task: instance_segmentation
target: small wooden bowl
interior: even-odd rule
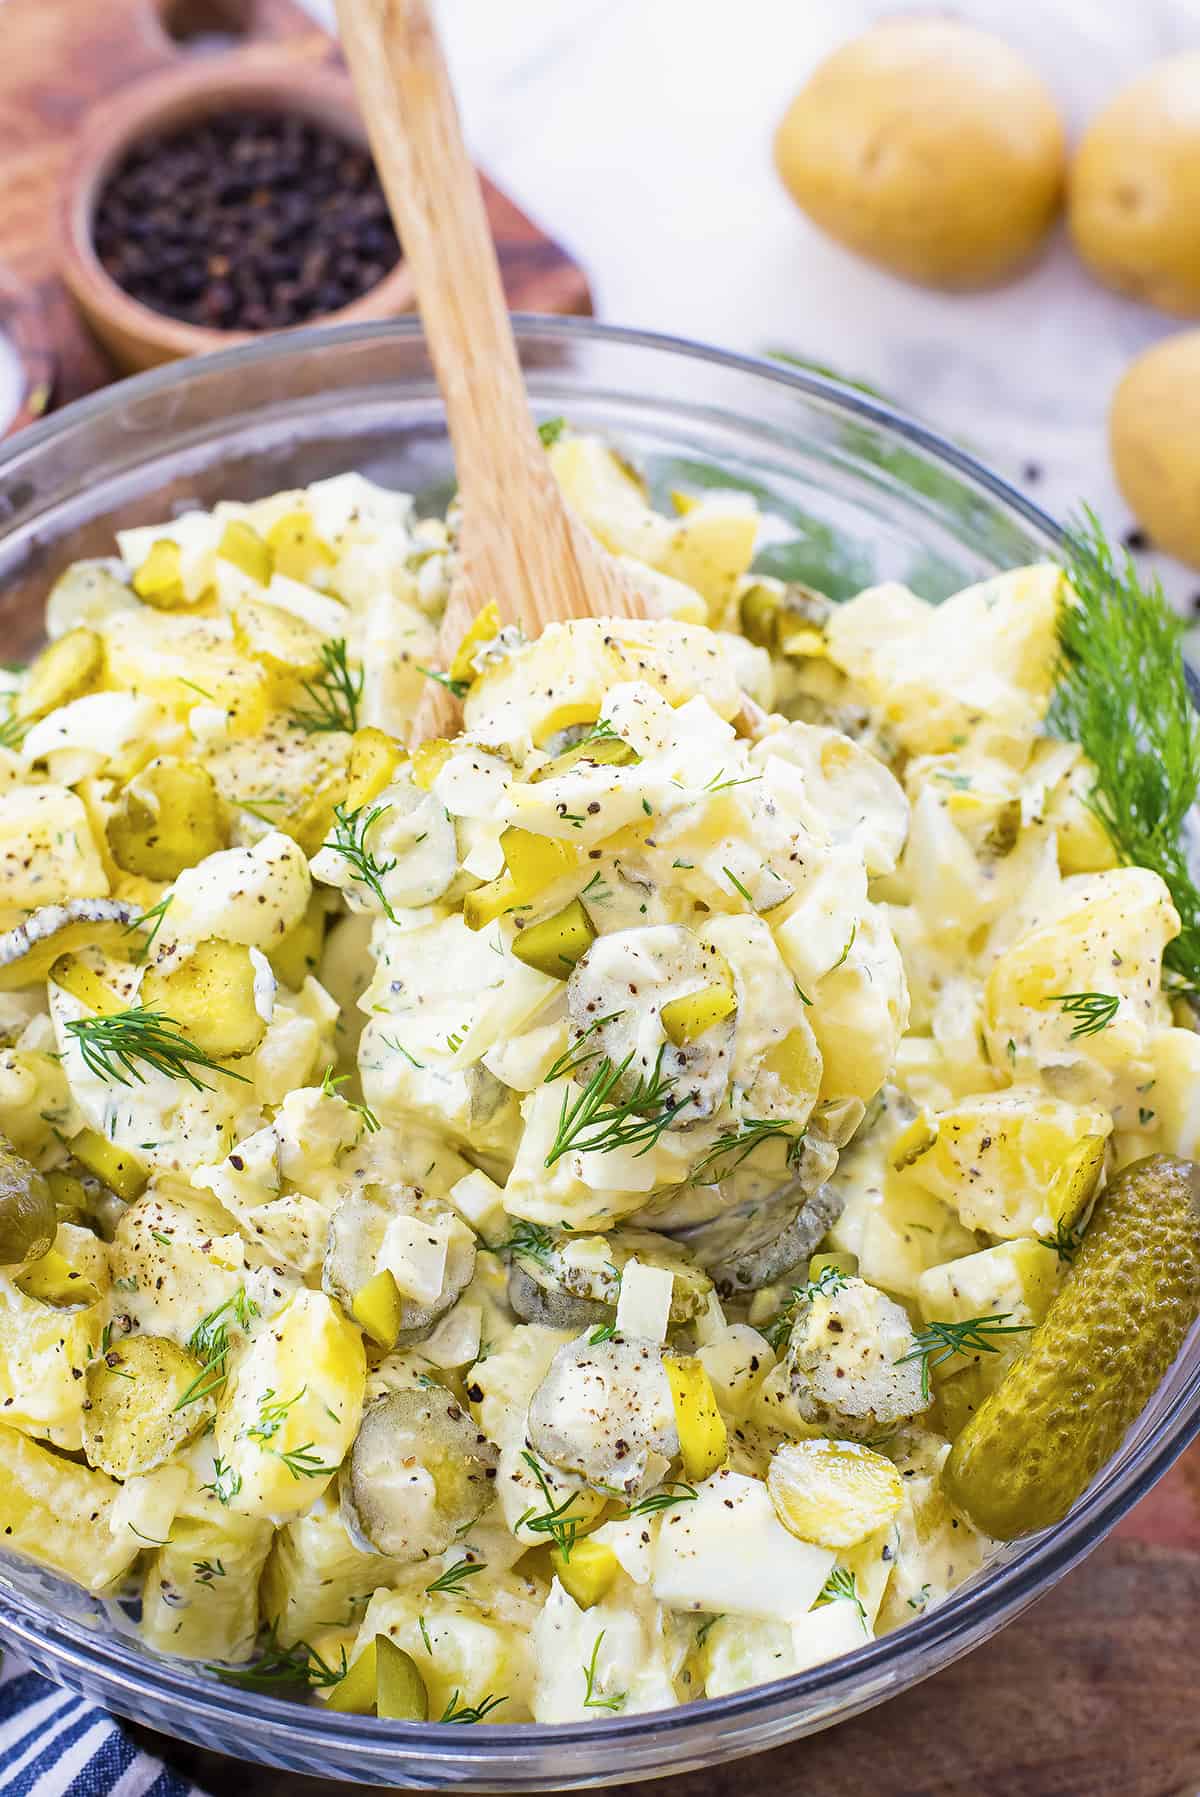
[[[336,70],[289,62],[270,48],[251,48],[195,59],[132,85],[93,110],[82,127],[61,188],[62,277],[97,338],[124,372],[137,372],[177,358],[257,340],[266,333],[233,331],[197,326],[157,312],[135,300],[108,276],[96,254],[91,230],[97,202],[112,172],[131,148],[145,137],[176,129],[215,112],[257,109],[297,114],[329,127],[349,142],[366,147],[367,140],[348,78]],[[415,291],[403,260],[360,299],[309,323],[378,321],[415,309]]]

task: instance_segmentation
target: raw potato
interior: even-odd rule
[[[1200,201],[1200,50],[1165,59],[1125,87],[1091,123],[1078,146],[1069,175],[1069,226],[1079,253],[1099,279],[1116,289],[1183,317],[1200,314],[1200,236],[1195,225]]]
[[[1059,207],[1065,173],[1064,132],[1051,95],[1031,66],[994,36],[950,20],[904,19],[879,25],[829,56],[800,91],[780,125],[774,145],[777,167],[792,196],[813,221],[844,245],[901,276],[929,286],[951,289],[985,288],[1010,278],[1032,259],[1049,231]]]
[[[248,947],[211,938],[197,945],[187,959],[166,973],[152,966],[144,978],[140,999],[146,1009],[167,1015],[206,1055],[221,1059],[251,1054],[261,1041],[267,1026],[255,1003],[255,971]]]
[[[125,786],[105,827],[110,851],[120,869],[165,883],[228,844],[225,810],[210,773],[198,764],[161,756],[152,761]]]
[[[1200,334],[1199,330],[1173,335],[1146,351],[1133,362],[1118,386],[1112,402],[1109,421],[1110,449],[1117,483],[1138,520],[1157,545],[1194,567],[1200,567]]]

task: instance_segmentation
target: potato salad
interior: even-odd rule
[[[456,528],[355,474],[118,533],[114,557],[71,566],[48,594],[46,650],[4,684],[0,755],[0,1522],[3,1549],[75,1582],[138,1629],[148,1648],[250,1686],[401,1720],[565,1723],[663,1709],[818,1667],[921,1615],[979,1569],[993,1544],[941,1476],[952,1445],[1025,1353],[1065,1281],[1105,1179],[1139,1157],[1196,1150],[1200,1038],[1173,1016],[1161,962],[1180,922],[1160,874],[1119,861],[1088,800],[1092,773],[1078,746],[1046,733],[1066,577],[1048,565],[1002,574],[937,606],[892,583],[841,604],[750,571],[765,521],[743,493],[676,494],[668,517],[608,447],[556,425],[549,457],[570,501],[644,594],[647,620],[557,624],[532,642],[485,606],[447,668],[436,664]],[[411,720],[432,679],[462,699],[462,733],[410,745]]]

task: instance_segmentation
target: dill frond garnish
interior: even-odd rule
[[[465,698],[470,689],[471,681],[464,679],[457,679],[446,673],[420,664],[416,664],[418,671],[430,679],[443,686],[452,696],[460,701]]]
[[[541,1513],[532,1505],[519,1517],[516,1526],[518,1530],[523,1526],[533,1533],[547,1536],[560,1551],[564,1560],[568,1562],[578,1535],[579,1528],[584,1519],[583,1515],[573,1509],[576,1492],[570,1491],[561,1501],[556,1501],[545,1474],[535,1455],[524,1449],[521,1458],[532,1471],[541,1491],[546,1507]]]
[[[780,1139],[786,1140],[788,1165],[793,1168],[806,1132],[802,1127],[795,1135],[790,1133],[791,1126],[787,1120],[744,1118],[736,1130],[728,1131],[716,1139],[693,1170],[691,1176],[693,1183],[714,1184],[725,1178],[763,1142]]]
[[[464,1558],[456,1562],[425,1588],[426,1593],[443,1592],[461,1596],[464,1583],[467,1579],[484,1571],[487,1563],[479,1559],[474,1561]]]
[[[1054,1236],[1037,1237],[1040,1245],[1052,1250],[1056,1253],[1060,1261],[1068,1265],[1072,1264],[1085,1232],[1085,1228],[1079,1224],[1067,1224],[1060,1218],[1056,1223]]]
[[[839,1599],[844,1599],[854,1602],[864,1629],[868,1628],[866,1610],[859,1597],[854,1573],[846,1567],[836,1567],[830,1574],[815,1602],[814,1608]]]
[[[779,1353],[790,1334],[794,1323],[796,1310],[802,1302],[810,1303],[820,1296],[832,1297],[847,1285],[847,1276],[835,1265],[829,1264],[822,1268],[817,1278],[802,1286],[793,1286],[789,1297],[775,1317],[760,1331],[775,1352]]]
[[[346,1675],[348,1664],[345,1647],[340,1648],[340,1664],[332,1665],[309,1643],[301,1640],[285,1648],[278,1642],[277,1623],[271,1623],[263,1642],[261,1656],[248,1666],[232,1668],[214,1664],[205,1667],[224,1682],[249,1690],[279,1691],[285,1689],[326,1688],[338,1684]]]
[[[349,666],[346,639],[331,639],[321,644],[322,672],[312,680],[304,680],[302,684],[312,703],[312,709],[292,709],[290,719],[308,734],[327,732],[355,732],[358,727],[359,706],[363,693],[365,676],[362,668],[355,673]]]
[[[1006,1312],[950,1322],[934,1321],[914,1337],[914,1347],[893,1364],[900,1365],[919,1360],[922,1368],[922,1395],[927,1398],[930,1393],[929,1372],[958,1354],[995,1353],[1000,1351],[993,1337],[1029,1332],[1033,1326],[1008,1322],[1011,1313]]]
[[[507,1701],[507,1696],[486,1695],[477,1705],[458,1705],[459,1691],[457,1687],[453,1692],[439,1721],[443,1723],[456,1724],[475,1724],[483,1721],[490,1711]]]
[[[1065,1016],[1076,1019],[1070,1033],[1070,1041],[1097,1033],[1109,1025],[1116,1016],[1120,1003],[1120,996],[1095,992],[1050,995],[1047,1002],[1059,1004]]]
[[[369,810],[364,806],[348,813],[340,803],[334,806],[335,834],[322,845],[341,855],[352,868],[355,881],[367,887],[377,899],[387,919],[393,923],[397,921],[393,910],[383,891],[382,880],[396,865],[395,858],[381,860],[365,846],[367,833],[378,820],[391,809],[388,805],[374,806]]]
[[[630,1067],[636,1051],[632,1051],[617,1065],[607,1057],[602,1058],[590,1080],[574,1103],[564,1093],[555,1140],[544,1162],[548,1170],[567,1152],[611,1152],[622,1147],[635,1147],[637,1156],[648,1152],[691,1100],[674,1096],[674,1083],[662,1074],[662,1048],[650,1076],[639,1075],[627,1100],[608,1100]]]
[[[693,1485],[679,1481],[669,1481],[664,1489],[651,1494],[628,1507],[626,1513],[627,1517],[656,1514],[667,1509],[698,1498],[698,1491]]]
[[[178,1411],[208,1396],[218,1394],[226,1382],[230,1350],[229,1327],[231,1316],[243,1331],[248,1330],[251,1320],[260,1314],[257,1304],[246,1296],[244,1287],[240,1287],[233,1296],[201,1319],[187,1341],[188,1351],[204,1363],[203,1369],[184,1392],[173,1409]]]
[[[141,1066],[174,1078],[181,1078],[197,1090],[211,1090],[192,1070],[199,1067],[247,1084],[246,1076],[215,1060],[183,1034],[175,1020],[159,1012],[136,1006],[119,1012],[67,1021],[66,1034],[78,1042],[85,1065],[97,1076],[125,1086],[146,1081]]]
[[[598,1655],[606,1630],[601,1630],[595,1638],[589,1663],[581,1667],[586,1681],[585,1696],[583,1702],[584,1707],[618,1712],[623,1708],[627,1699],[627,1692],[619,1692],[606,1696],[598,1693],[596,1684]]]
[[[133,958],[140,963],[147,958],[159,932],[172,901],[173,894],[169,893],[152,907],[146,910],[125,928],[126,935],[150,925],[149,933],[144,940],[138,944]]]
[[[1082,523],[1067,534],[1065,568],[1077,601],[1061,606],[1057,682],[1046,722],[1054,735],[1080,745],[1096,773],[1088,801],[1122,861],[1158,872],[1167,885],[1181,922],[1181,933],[1164,948],[1164,965],[1191,987],[1200,986],[1200,894],[1189,866],[1184,823],[1200,789],[1200,719],[1190,694],[1180,646],[1185,624],[1172,610],[1157,579],[1143,583],[1128,553],[1119,562],[1096,516],[1087,510]]]
[[[549,1267],[554,1238],[546,1226],[536,1223],[519,1220],[514,1222],[507,1237],[495,1244],[489,1245],[485,1250],[497,1256],[519,1255],[535,1261],[544,1267]]]
[[[599,1029],[623,1015],[623,1011],[619,1010],[596,1018],[578,1035],[570,1047],[554,1061],[544,1077],[543,1084],[549,1084],[560,1078],[574,1073],[589,1061],[597,1058],[601,1051],[596,1047],[587,1048],[583,1046]]]

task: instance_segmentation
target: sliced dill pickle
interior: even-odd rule
[[[946,1495],[992,1538],[1010,1540],[1058,1523],[1115,1451],[1172,1362],[1200,1308],[1200,1165],[1158,1154],[1127,1167],[1101,1195],[1070,1274],[1022,1356],[961,1429],[942,1474]]]
[[[386,1636],[381,1634],[376,1637],[377,1672],[376,1683],[376,1713],[380,1718],[410,1721],[425,1721],[428,1717],[428,1694],[415,1660]]]

